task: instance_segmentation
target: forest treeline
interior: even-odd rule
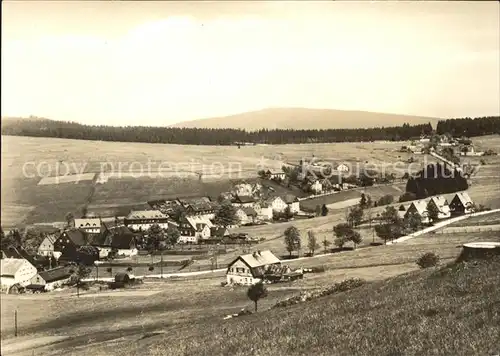
[[[10,118],[2,122],[2,135],[45,137],[86,140],[179,144],[210,145],[229,145],[237,143],[272,144],[324,143],[337,142],[368,142],[378,140],[396,141],[417,138],[423,134],[428,134],[432,132],[432,127],[430,123],[415,125],[404,124],[400,126],[390,127],[350,129],[319,129],[303,130],[281,129],[264,129],[256,131],[249,131],[238,129],[215,129],[126,126],[122,127],[87,125],[71,122],[66,122],[37,118],[16,119]],[[468,136],[475,136],[496,133],[500,133],[500,122],[499,117],[485,117],[472,120],[468,118],[462,119],[439,121],[437,128],[438,132],[448,132]]]

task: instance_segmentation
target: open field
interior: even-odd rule
[[[228,180],[253,177],[260,168],[279,168],[286,162],[297,163],[303,158],[317,157],[327,161],[383,165],[392,164],[399,160],[406,161],[412,154],[397,152],[404,142],[343,143],[328,144],[270,145],[244,146],[240,149],[232,146],[198,146],[88,141],[42,138],[2,136],[2,225],[7,227],[36,222],[62,221],[68,211],[80,216],[82,208],[87,205],[99,215],[127,212],[136,205],[140,205],[149,200],[161,197],[203,195],[215,194],[229,185]],[[500,156],[484,157],[488,164],[481,167],[477,176],[472,179],[471,196],[480,203],[500,208],[500,186],[496,177],[500,176]],[[111,173],[112,177],[102,184],[95,185],[96,191],[92,191],[94,186],[89,180],[62,184],[38,185],[42,178],[59,176],[67,174],[91,174],[103,172]],[[481,149],[500,147],[499,136],[487,136],[473,139],[478,141]],[[418,170],[424,162],[432,162],[434,158],[423,155],[413,155],[417,161],[413,166],[413,170]],[[397,170],[397,178],[408,168],[408,163],[395,167],[387,167],[388,171]],[[196,179],[181,177],[185,172],[205,175],[201,182]],[[325,204],[338,203],[337,199],[346,200],[356,197],[340,197],[325,198]],[[303,201],[314,209],[320,201]],[[462,157],[462,161],[480,161],[475,157]],[[374,191],[373,196],[387,193]],[[400,195],[396,188],[393,195]]]
[[[467,226],[486,225],[490,225],[499,224],[500,222],[500,212],[496,212],[498,213],[493,213],[488,215],[478,216],[471,217],[465,220],[459,221],[449,225],[448,227],[458,227]]]
[[[286,323],[289,318],[296,318],[294,312],[300,310],[301,320],[286,328],[288,333],[309,318],[310,313],[296,307],[279,311],[266,311],[277,301],[312,288],[321,288],[346,278],[356,277],[375,282],[361,288],[359,296],[356,291],[325,298],[317,304],[322,311],[321,323],[315,322],[313,327],[320,325],[330,328],[354,318],[364,318],[365,322],[355,322],[358,327],[379,330],[378,326],[366,327],[366,322],[371,323],[366,313],[376,312],[382,326],[386,324],[385,317],[400,318],[410,307],[404,299],[409,298],[419,311],[425,304],[427,308],[447,308],[443,298],[453,298],[455,308],[458,296],[450,296],[448,290],[443,288],[443,297],[426,304],[420,301],[437,284],[419,280],[421,274],[427,276],[435,272],[416,272],[380,284],[376,281],[416,270],[415,259],[425,252],[437,252],[445,262],[457,257],[461,250],[456,246],[469,241],[500,241],[499,236],[488,234],[448,236],[444,238],[437,234],[429,234],[392,246],[370,247],[317,258],[291,262],[294,267],[305,266],[326,266],[326,272],[306,275],[302,281],[269,286],[269,296],[259,303],[260,317],[259,328],[254,330],[252,324],[255,316],[224,322],[221,317],[252,305],[245,295],[245,288],[219,287],[224,275],[204,276],[188,279],[147,281],[137,291],[115,292],[108,296],[104,293],[94,297],[95,291],[84,292],[88,297],[75,298],[74,290],[51,295],[34,295],[27,298],[2,294],[2,343],[6,349],[5,355],[31,355],[33,346],[23,339],[29,335],[30,340],[39,340],[35,355],[61,355],[71,348],[74,355],[142,354],[147,353],[162,355],[184,354],[184,347],[188,348],[190,354],[224,354],[230,351],[218,349],[229,343],[213,343],[206,340],[206,333],[218,335],[221,329],[230,333],[242,323],[253,331],[244,335],[260,335],[260,328],[271,328],[279,319]],[[16,307],[19,312],[18,317],[20,342],[13,341],[13,311]],[[492,289],[499,281],[491,281],[492,275],[498,276],[495,269],[491,268],[474,277],[488,278]],[[231,354],[246,353],[246,344],[237,344]],[[208,343],[208,348],[191,349],[191,345],[197,345],[202,340]],[[49,337],[69,337],[51,345]],[[476,279],[470,279],[463,286],[472,290]],[[335,322],[324,314],[335,309]],[[138,341],[145,335],[151,335],[156,331],[163,334]],[[399,314],[387,313],[398,304]],[[475,305],[483,303],[477,295],[473,295]],[[267,355],[279,354],[278,349],[273,348]],[[372,343],[371,350],[382,350]],[[391,328],[390,336],[400,328]],[[329,337],[336,337],[337,332],[332,331]],[[170,348],[172,343],[177,343],[177,349]],[[299,351],[287,350],[287,354],[293,354]],[[327,337],[321,342],[330,344]],[[488,298],[491,303],[500,300]],[[276,330],[266,335],[276,335]],[[263,345],[262,340],[254,345]],[[482,309],[485,314],[488,309]]]

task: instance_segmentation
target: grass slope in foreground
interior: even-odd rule
[[[248,317],[219,322],[209,321],[192,326],[191,330],[183,330],[182,335],[158,336],[127,344],[112,350],[94,350],[101,354],[154,355],[303,355],[307,354],[318,355],[494,355],[500,353],[500,272],[500,257],[494,260],[472,263],[451,264],[441,268],[414,272],[399,276],[387,282],[375,282],[347,292],[318,299],[286,308],[262,312]]]

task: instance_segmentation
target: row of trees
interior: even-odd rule
[[[442,120],[438,122],[436,130],[438,134],[450,133],[454,136],[464,136],[469,137],[493,134],[500,134],[500,117],[496,116],[489,116],[491,117],[469,118],[470,117],[465,118]]]
[[[35,119],[8,119],[2,125],[2,135],[8,135],[63,138],[89,140],[183,144],[220,145],[230,145],[236,142],[262,143],[271,144],[329,142],[345,142],[350,141],[367,142],[377,140],[406,140],[424,133],[429,133],[433,130],[430,123],[412,126],[405,124],[401,126],[363,129],[339,129],[305,130],[265,129],[249,132],[238,129],[208,129],[186,128],[152,127],[116,127],[84,125],[72,122],[62,122],[45,119],[33,118]]]

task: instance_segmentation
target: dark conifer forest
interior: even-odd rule
[[[236,143],[269,144],[329,143],[334,142],[368,142],[378,140],[396,141],[417,138],[423,134],[429,134],[433,131],[430,123],[410,126],[406,123],[400,126],[392,127],[349,129],[319,129],[303,130],[281,129],[250,131],[238,129],[216,129],[126,126],[121,127],[85,125],[73,122],[64,122],[32,117],[20,119],[11,118],[2,120],[2,135],[45,137],[86,140],[175,144],[208,145],[231,145]],[[466,118],[440,121],[437,126],[437,133],[449,133],[459,136],[475,136],[500,133],[500,117],[484,117],[475,119]]]

